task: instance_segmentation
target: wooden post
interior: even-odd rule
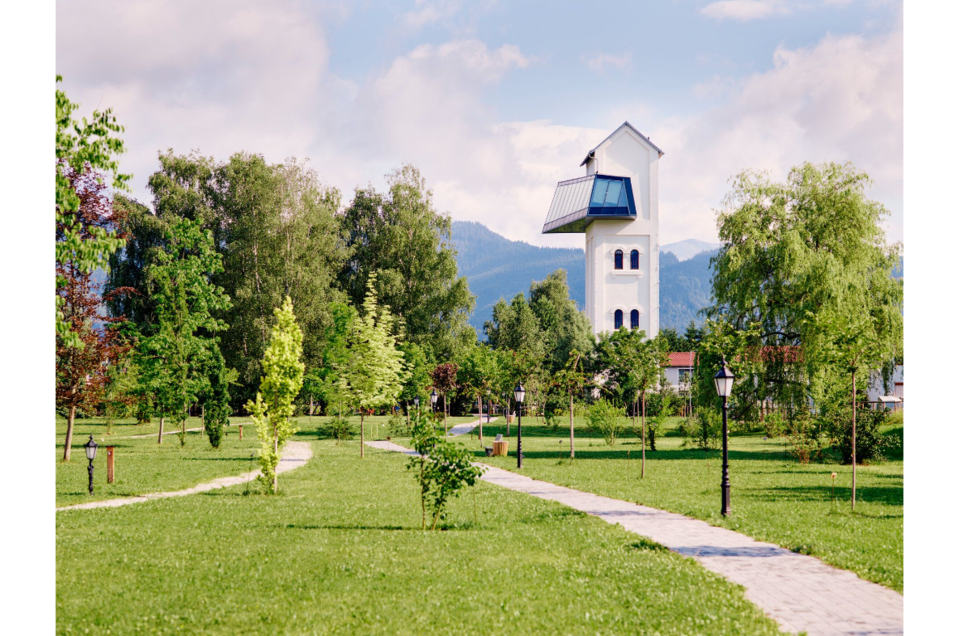
[[[114,483],[114,446],[107,446],[107,483]]]
[[[243,426],[244,425],[240,424],[238,426],[239,435],[239,439],[242,440],[243,438]]]

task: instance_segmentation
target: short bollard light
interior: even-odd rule
[[[84,445],[86,456],[89,462],[88,468],[89,482],[88,489],[90,494],[94,493],[93,480],[94,468],[93,464],[97,451],[98,445],[95,443],[92,435],[90,435],[88,442]]]
[[[832,472],[831,474],[832,486],[832,498],[835,499],[834,491],[835,487],[835,480],[837,476],[837,472]]]

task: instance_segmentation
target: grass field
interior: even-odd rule
[[[106,424],[99,418],[79,419],[75,422],[71,462],[62,462],[63,446],[66,430],[66,420],[58,419],[56,426],[56,505],[61,506],[90,501],[137,495],[153,492],[184,489],[219,477],[236,475],[258,468],[251,456],[258,447],[255,428],[248,417],[233,417],[219,449],[213,449],[202,432],[188,433],[183,447],[175,434],[165,435],[162,444],[157,445],[158,419],[154,418],[150,424],[136,425],[134,420],[126,419],[115,422],[108,436]],[[91,434],[100,446],[94,465],[94,495],[88,495],[88,465],[83,448]],[[382,439],[389,433],[388,416],[367,417],[367,439]],[[317,427],[325,417],[298,417],[299,439],[317,439]],[[106,448],[109,444],[115,447],[115,482],[109,485],[106,480]],[[200,418],[190,418],[187,422],[187,429],[204,426]],[[476,419],[471,417],[450,418],[450,426]],[[240,441],[237,424],[244,423],[244,438]],[[358,430],[359,417],[350,420]],[[174,430],[168,422],[164,431]]]
[[[657,440],[657,452],[647,451],[646,478],[640,479],[640,442],[631,434],[612,447],[586,429],[585,421],[577,419],[576,459],[569,460],[569,428],[552,431],[527,416],[523,422],[524,475],[558,484],[684,514],[801,552],[857,573],[860,577],[903,591],[903,465],[901,451],[890,460],[858,469],[856,512],[850,511],[851,468],[832,460],[804,465],[784,454],[782,440],[763,440],[762,435],[730,437],[730,461],[732,517],[724,518],[720,515],[721,452],[682,448],[682,439],[673,433]],[[476,455],[490,464],[516,471],[514,421],[509,458],[485,458],[479,449]],[[496,433],[506,433],[503,420],[486,425],[487,446]],[[902,426],[887,433],[902,438]],[[478,442],[463,441],[476,450]],[[830,474],[837,472],[834,488]],[[670,423],[674,430],[679,418]]]
[[[306,466],[280,476],[281,495],[245,494],[241,486],[174,500],[160,500],[117,509],[65,511],[57,514],[57,632],[63,634],[98,633],[293,634],[553,633],[576,634],[775,634],[777,626],[743,597],[742,590],[684,558],[613,526],[563,506],[482,483],[453,504],[443,532],[421,532],[417,488],[402,455],[371,449],[362,461],[355,442],[313,441],[315,456]]]

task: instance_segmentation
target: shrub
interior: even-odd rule
[[[409,432],[404,418],[400,416],[397,412],[393,412],[388,421],[389,433],[391,437],[399,437]]]
[[[721,431],[721,416],[715,411],[709,408],[701,407],[696,414],[685,419],[681,425],[680,430],[684,438],[683,446],[693,446],[705,451],[716,447]]]
[[[625,427],[625,422],[622,408],[617,407],[604,399],[602,399],[590,406],[586,412],[586,417],[590,430],[600,433],[608,445],[613,445]]]
[[[887,411],[881,409],[875,410],[857,410],[856,445],[856,455],[857,465],[868,461],[882,459],[882,451],[891,445],[891,441],[881,434],[880,429],[886,422],[888,416]],[[852,464],[852,429],[850,420],[844,428],[839,439],[839,447],[843,464]]]
[[[666,410],[661,410],[655,417],[647,418],[647,441],[650,451],[656,451],[656,442],[657,436],[660,436],[664,429],[666,421],[668,416]]]
[[[472,454],[462,446],[440,438],[436,432],[430,417],[423,415],[416,415],[412,421],[412,443],[418,454],[409,460],[408,469],[413,470],[420,485],[422,516],[422,528],[426,530],[426,518],[427,508],[432,514],[431,530],[435,530],[438,521],[445,518],[446,505],[451,498],[458,496],[461,489],[466,486],[473,486],[483,472],[482,468],[472,465]]]
[[[823,445],[815,422],[809,418],[808,412],[800,411],[793,417],[788,435],[789,441],[791,445],[790,452],[801,464],[807,464],[813,459],[820,460],[822,457]]]
[[[318,427],[319,438],[334,439],[338,442],[342,440],[349,440],[353,438],[355,430],[349,420],[345,418],[334,417],[320,423]]]

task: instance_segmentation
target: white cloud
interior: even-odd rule
[[[586,65],[594,71],[601,72],[610,67],[617,68],[625,68],[631,62],[631,55],[628,53],[620,55],[606,54],[600,54],[586,60]]]
[[[418,28],[441,21],[450,19],[459,12],[462,6],[461,0],[416,0],[415,9],[403,15],[406,24],[414,28]]]
[[[556,125],[549,121],[504,122],[486,98],[488,90],[510,74],[527,72],[536,62],[514,44],[492,48],[475,38],[415,47],[366,77],[350,81],[330,73],[323,12],[307,14],[300,3],[166,3],[162,6],[121,1],[85,6],[67,2],[58,7],[57,72],[64,74],[67,93],[87,113],[98,105],[111,105],[126,128],[123,168],[133,174],[137,196],[146,199],[146,179],[156,168],[156,151],[172,147],[176,153],[195,149],[222,159],[239,150],[261,152],[272,162],[291,156],[307,157],[325,180],[341,189],[348,201],[355,186],[372,182],[382,188],[382,175],[406,161],[418,166],[435,192],[435,204],[458,219],[479,221],[508,237],[542,245],[582,247],[582,236],[539,234],[557,181],[581,174],[580,158],[626,118],[666,150],[660,166],[661,242],[691,238],[715,240],[714,215],[732,174],[746,168],[766,168],[778,179],[800,161],[852,160],[877,180],[872,195],[895,211],[891,239],[902,238],[902,31],[878,37],[828,36],[812,48],[776,50],[773,69],[738,81],[716,76],[711,84],[723,90],[700,89],[713,107],[699,114],[659,120],[649,103],[610,103],[603,129]]]
[[[720,20],[727,19],[746,21],[765,18],[775,15],[781,15],[790,13],[790,9],[784,0],[720,0],[707,5],[699,10],[703,15]]]

